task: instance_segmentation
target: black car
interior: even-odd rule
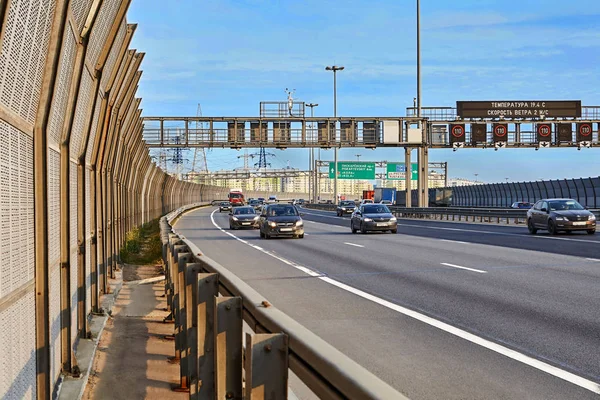
[[[527,211],[527,223],[528,229],[531,234],[535,234],[539,229],[546,230],[552,235],[556,234],[560,231],[570,232],[575,231],[587,231],[588,235],[596,233],[596,216],[591,212],[586,209],[579,203],[572,199],[542,199],[535,203],[533,207]]]
[[[287,204],[270,204],[263,207],[260,217],[260,237],[268,239],[272,237],[283,236],[298,238],[304,238],[304,228],[302,219],[300,214],[295,206]]]
[[[336,212],[337,216],[342,216],[345,214],[351,214],[355,211],[356,207],[356,205],[353,201],[345,200],[346,201],[341,201],[337,207]]]
[[[262,204],[262,202],[256,199],[254,199],[249,201],[248,205],[252,207],[256,210],[258,210],[261,208]]]
[[[227,201],[226,201],[219,203],[219,212],[227,211],[231,211],[232,209],[231,203]]]
[[[356,233],[359,229],[363,233],[370,231],[389,231],[392,233],[397,233],[397,220],[386,205],[380,204],[363,204],[356,209],[352,215],[351,220],[351,229],[352,233]]]
[[[256,212],[253,207],[247,206],[242,206],[240,207],[235,207],[229,215],[229,227],[233,230],[241,228],[258,228],[259,216]]]

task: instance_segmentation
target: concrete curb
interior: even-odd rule
[[[89,379],[99,342],[109,317],[112,315],[112,309],[123,285],[122,276],[118,271],[117,274],[117,280],[111,288],[112,292],[104,296],[101,301],[101,306],[105,314],[97,315],[92,314],[89,322],[91,339],[79,339],[75,356],[82,374],[79,378],[67,376],[62,376],[61,383],[56,398],[59,400],[80,400],[83,396]]]
[[[130,286],[135,285],[139,285],[150,284],[162,281],[163,281],[167,278],[164,275],[151,278],[141,279],[143,280],[130,281],[126,282],[125,285]]]

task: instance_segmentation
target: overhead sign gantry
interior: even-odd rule
[[[352,148],[405,147],[405,165],[411,165],[411,149],[418,149],[419,205],[426,206],[426,201],[428,150],[450,148],[457,150],[463,148],[536,148],[571,147],[580,149],[600,146],[600,106],[582,106],[580,100],[562,101],[529,100],[525,101],[458,101],[456,107],[423,107],[421,115],[417,117],[415,108],[408,108],[406,117],[305,117],[302,103],[296,112],[288,106],[288,115],[283,116],[286,107],[279,107],[273,117],[261,109],[261,117],[144,117],[143,137],[148,147],[195,147],[240,149],[245,148]],[[407,197],[407,206],[411,203]]]

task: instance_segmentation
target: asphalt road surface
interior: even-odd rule
[[[260,239],[257,229],[229,231],[226,213],[220,214],[217,207],[187,213],[174,228],[194,242],[209,256],[245,280],[279,308],[412,399],[600,399],[600,235],[575,234],[553,237],[542,234],[532,236],[522,227],[407,220],[399,220],[398,234],[351,234],[348,217],[336,217],[335,213],[304,209],[305,239]]]

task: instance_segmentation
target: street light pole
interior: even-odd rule
[[[310,175],[311,179],[309,185],[309,200],[316,203],[317,191],[316,189],[317,185],[317,170],[315,160],[314,146],[313,148],[312,145],[309,154],[309,171],[313,171]],[[316,103],[309,103],[305,106],[310,107],[311,111],[311,118],[315,117],[314,116],[314,107],[319,105]],[[314,139],[314,121],[311,121],[311,130],[310,128],[311,135],[311,139],[315,140]],[[312,187],[312,198],[311,195],[311,185]]]
[[[337,71],[344,70],[344,66],[338,66],[334,65],[332,66],[326,66],[326,71],[333,71],[334,82],[334,118],[338,117],[337,116],[337,90],[336,75]],[[338,194],[337,185],[338,173],[337,164],[338,152],[337,143],[335,143],[334,148],[334,203],[337,204],[337,198]],[[334,132],[334,136],[336,142],[337,140],[337,121],[335,121]]]
[[[420,118],[421,116],[421,103],[422,105],[421,96],[421,59],[420,36],[420,0],[417,0],[417,11],[416,9],[417,19],[416,23],[417,25],[417,117]],[[421,126],[421,122],[419,120],[419,126]]]

